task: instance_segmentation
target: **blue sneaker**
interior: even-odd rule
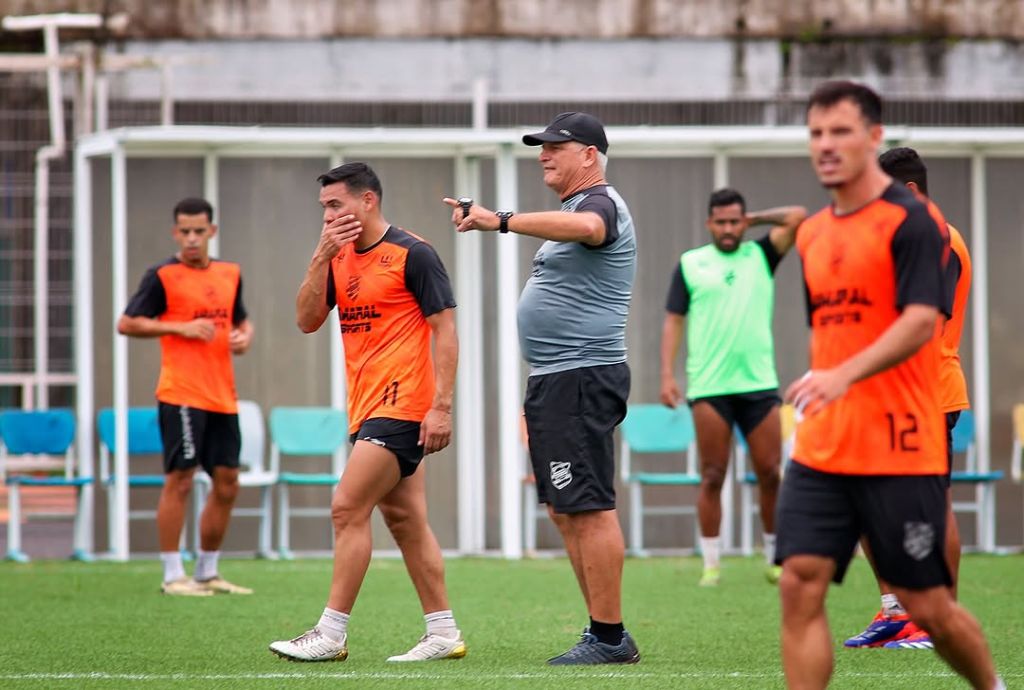
[[[866,629],[857,635],[845,640],[844,646],[848,648],[867,648],[880,647],[893,640],[899,638],[910,621],[908,614],[889,616],[880,611]]]
[[[640,656],[636,643],[628,632],[624,631],[622,640],[619,645],[610,645],[602,643],[589,630],[585,630],[581,636],[580,641],[573,647],[562,654],[548,660],[547,664],[552,666],[569,665],[622,664],[633,664],[639,662]]]

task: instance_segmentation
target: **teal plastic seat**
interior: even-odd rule
[[[70,487],[76,490],[76,504],[73,557],[87,561],[91,556],[86,551],[87,529],[91,529],[91,521],[87,515],[88,496],[83,489],[93,483],[92,476],[79,476],[72,449],[76,433],[76,421],[71,409],[53,409],[36,411],[10,410],[0,412],[0,476],[8,488],[7,559],[24,562],[30,559],[22,549],[21,526],[24,518],[21,507],[21,487]]]
[[[278,551],[282,558],[293,558],[290,543],[290,522],[293,517],[330,517],[330,497],[326,506],[292,508],[290,504],[289,486],[320,486],[333,488],[339,481],[343,468],[344,449],[348,439],[347,418],[343,411],[328,407],[276,407],[271,410],[269,420],[271,440],[271,472],[277,476],[278,496]],[[298,472],[299,457],[331,456],[330,472]],[[289,471],[282,471],[282,462],[285,457],[291,458]]]
[[[652,486],[699,486],[701,480],[698,472],[694,426],[689,407],[683,406],[673,409],[657,404],[635,404],[628,407],[627,415],[621,426],[621,479],[628,486],[630,499],[629,514],[630,551],[634,555],[644,555],[644,518],[650,515],[690,515],[696,517],[696,505],[645,505],[644,488]],[[635,471],[633,467],[634,454],[674,454],[686,458],[671,471]],[[697,522],[694,518],[694,544],[698,536]]]
[[[975,518],[975,549],[983,551],[993,551],[995,547],[995,488],[994,483],[1002,479],[1004,475],[1002,471],[980,470],[977,466],[977,459],[975,445],[975,419],[970,409],[961,411],[958,421],[952,431],[952,447],[954,467],[956,467],[958,457],[964,457],[962,469],[954,469],[951,473],[951,481],[953,485],[968,485],[973,487],[973,500],[959,500],[954,495],[953,512],[974,514]]]

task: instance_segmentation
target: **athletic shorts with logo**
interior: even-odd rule
[[[813,555],[830,558],[836,562],[835,583],[841,583],[860,537],[866,536],[881,578],[897,586],[917,590],[953,584],[944,554],[946,522],[946,487],[943,475],[845,475],[821,472],[793,460],[788,464],[779,495],[776,510],[776,563],[781,564],[790,556]]]
[[[212,412],[188,406],[182,406],[158,402],[158,417],[164,452],[164,470],[166,474],[176,470],[187,470],[200,465],[211,477],[215,467],[238,468],[241,439],[237,414]]]
[[[737,425],[745,437],[749,435],[773,409],[781,404],[781,399],[776,388],[767,390],[725,395],[711,396],[688,400],[691,408],[697,403],[706,402],[717,412],[728,425],[730,429]]]
[[[612,510],[615,506],[615,486],[614,430],[626,416],[626,403],[630,388],[630,372],[627,363],[580,368],[529,377],[524,404],[531,460],[535,475],[539,503],[549,503],[556,513],[575,513],[598,510]]]
[[[387,449],[396,457],[402,477],[408,477],[415,473],[424,455],[424,448],[419,443],[421,423],[387,418],[371,418],[362,423],[357,431],[350,436],[350,442],[365,441]]]

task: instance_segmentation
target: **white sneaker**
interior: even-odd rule
[[[199,586],[206,589],[215,594],[226,594],[249,595],[253,594],[253,589],[237,585],[228,581],[218,575],[208,580],[198,580],[196,581]]]
[[[181,578],[161,584],[161,592],[164,594],[178,596],[212,596],[213,592],[202,586],[190,577],[185,576]]]
[[[343,661],[348,657],[347,642],[347,635],[339,643],[323,635],[318,628],[314,628],[291,640],[274,642],[269,645],[270,652],[286,660],[308,662],[335,661]]]
[[[388,657],[387,662],[408,662],[464,658],[468,652],[460,631],[456,630],[456,638],[447,638],[437,634],[425,634],[415,646],[405,654]]]

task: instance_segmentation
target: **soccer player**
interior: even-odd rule
[[[217,560],[238,491],[240,437],[232,356],[244,354],[252,343],[253,329],[242,300],[242,282],[239,264],[213,259],[209,254],[209,241],[217,232],[211,205],[203,199],[186,198],[173,208],[172,238],[180,249],[173,257],[148,269],[117,325],[119,334],[142,338],[160,338],[162,361],[156,393],[164,452],[164,479],[156,519],[164,575],[161,591],[169,595],[208,596],[215,593],[252,594],[252,590],[228,582],[219,575]],[[212,477],[212,488],[200,520],[200,547],[193,578],[185,575],[179,544],[195,470],[200,465]]]
[[[331,503],[335,538],[333,574],[327,604],[316,626],[294,639],[273,642],[269,649],[278,656],[295,661],[341,661],[348,657],[347,623],[372,555],[371,512],[378,507],[399,548],[425,614],[426,634],[406,653],[390,657],[387,661],[410,662],[464,657],[468,651],[448,603],[441,550],[428,522],[422,457],[446,448],[451,438],[451,411],[458,350],[452,289],[445,269],[434,249],[420,237],[390,224],[381,215],[382,186],[375,172],[365,163],[351,161],[319,176],[323,223],[321,236],[296,299],[298,327],[307,334],[319,329],[335,306],[339,311],[347,371],[349,428],[354,446]]]
[[[961,545],[956,519],[952,509],[951,475],[952,465],[952,431],[958,421],[961,411],[969,407],[966,379],[960,364],[959,348],[971,279],[971,263],[966,244],[958,230],[947,224],[951,251],[946,271],[946,305],[951,316],[944,324],[940,338],[941,365],[940,382],[942,411],[945,417],[947,456],[946,486],[947,520],[945,551],[952,581],[951,591],[956,598]],[[929,635],[912,622],[889,584],[875,571],[883,607],[863,632],[844,641],[847,647],[879,647],[913,649],[933,648]],[[883,171],[913,191],[928,197],[927,168],[917,152],[913,148],[899,147],[888,150],[880,156],[879,162]],[[862,539],[865,553],[874,568],[869,545]]]
[[[734,426],[738,425],[747,443],[758,480],[768,581],[775,584],[782,570],[774,564],[774,518],[781,450],[778,380],[775,367],[772,322],[775,269],[794,243],[797,227],[808,215],[802,206],[789,206],[748,213],[743,196],[734,189],[719,189],[710,196],[706,224],[713,242],[683,253],[672,272],[661,339],[661,402],[673,409],[683,400],[673,370],[686,318],[690,320],[687,343],[687,396],[693,415],[700,459],[701,483],[697,506],[703,567],[700,586],[716,586],[720,579],[720,555],[721,489],[726,480]],[[744,241],[744,234],[751,225],[771,224],[769,232],[756,241]]]
[[[944,274],[949,242],[941,215],[917,195],[882,172],[875,154],[882,139],[881,100],[870,88],[850,82],[832,80],[815,89],[806,108],[812,164],[820,182],[831,192],[832,204],[803,223],[796,244],[802,260],[811,332],[809,372],[787,389],[786,396],[801,414],[794,453],[781,487],[777,515],[777,561],[781,563],[782,655],[786,681],[791,688],[825,688],[832,672],[832,646],[824,605],[829,581],[841,582],[859,536],[867,537],[880,576],[888,582],[913,620],[932,637],[937,653],[976,689],[1001,688],[980,624],[952,598],[950,572],[943,550],[946,525],[946,441],[939,400],[940,356],[936,334],[940,310],[945,303]]]
[[[570,111],[556,116],[543,132],[523,136],[524,144],[541,147],[539,157],[544,183],[563,200],[560,211],[513,214],[447,199],[457,231],[476,230],[519,233],[547,240],[534,256],[532,273],[517,303],[520,348],[531,368],[524,405],[531,460],[537,482],[538,500],[566,519],[556,518],[591,620],[576,646],[548,661],[551,666],[639,662],[637,645],[622,625],[621,582],[625,544],[615,508],[613,431],[625,416],[631,376],[626,361],[625,328],[635,274],[636,247],[633,223],[625,202],[605,178],[608,144],[603,124],[591,114]]]

